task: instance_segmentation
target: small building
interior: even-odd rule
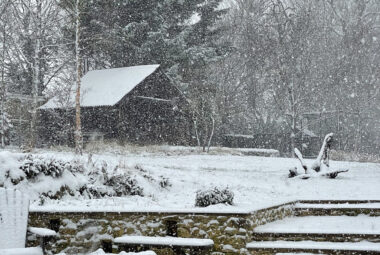
[[[291,132],[285,132],[283,133],[260,133],[251,135],[239,134],[228,134],[224,135],[223,140],[223,146],[227,147],[236,148],[253,148],[270,149],[274,149],[279,150],[281,154],[288,155],[292,153],[291,142]],[[296,147],[301,151],[304,156],[308,157],[312,157],[317,155],[321,146],[321,142],[318,136],[311,131],[307,129],[302,130],[298,129],[295,138]]]
[[[156,144],[189,144],[191,139],[191,115],[189,103],[181,92],[161,70],[158,64],[89,71],[81,78],[81,113],[82,131],[85,143],[92,140],[113,140],[121,143]],[[72,145],[75,126],[74,122],[75,112],[75,88],[65,95],[57,95],[40,107],[40,119],[39,132],[40,140],[43,145]]]

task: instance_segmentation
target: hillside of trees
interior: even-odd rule
[[[54,95],[62,95],[75,88],[77,68],[83,73],[90,70],[158,63],[189,100],[194,113],[193,119],[198,145],[205,147],[210,143],[214,145],[223,145],[226,135],[232,137],[262,135],[261,139],[268,137],[287,137],[286,143],[292,148],[297,147],[297,141],[304,136],[322,137],[329,132],[336,133],[337,149],[359,153],[380,154],[380,0],[229,0],[194,0],[190,1],[172,0],[108,0],[1,0],[0,5],[0,126],[1,146],[12,145],[33,147],[38,146],[36,134],[38,120],[37,107]],[[76,19],[80,20],[80,40],[76,42]]]

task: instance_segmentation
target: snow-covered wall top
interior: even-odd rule
[[[119,102],[122,98],[146,78],[150,75],[155,72],[159,65],[144,65],[138,66],[90,71],[81,78],[81,106],[85,107],[104,106],[112,106]],[[40,109],[48,109],[68,107],[74,107],[75,103],[75,88],[71,93],[68,101],[60,99],[58,96],[52,98],[45,104],[40,107]],[[69,102],[65,106],[62,101]]]

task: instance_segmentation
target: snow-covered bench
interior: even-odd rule
[[[0,188],[0,255],[22,255],[26,254],[31,255],[40,255],[44,254],[44,251],[46,240],[56,235],[56,232],[52,230],[39,228],[27,228],[29,208],[29,200],[27,196],[19,191],[11,189]],[[40,238],[40,247],[25,248],[27,230],[28,231]]]
[[[158,248],[156,249],[166,248],[170,248],[174,250],[175,254],[184,254],[184,249],[190,249],[193,254],[202,254],[202,252],[206,252],[212,248],[214,244],[213,240],[209,239],[186,238],[172,237],[169,236],[165,237],[159,237],[137,236],[123,236],[114,239],[114,243],[119,246],[119,250],[128,251],[134,251]]]

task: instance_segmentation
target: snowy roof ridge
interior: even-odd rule
[[[154,65],[144,65],[109,69],[97,70],[93,70],[86,73],[81,79],[81,106],[84,107],[107,106],[112,106],[116,104],[126,95],[142,82],[150,75],[156,71],[160,65],[156,64]],[[69,107],[74,107],[75,103],[75,92],[74,90],[70,93],[67,105],[62,104],[58,96],[53,97],[46,103],[38,109],[49,109]]]

